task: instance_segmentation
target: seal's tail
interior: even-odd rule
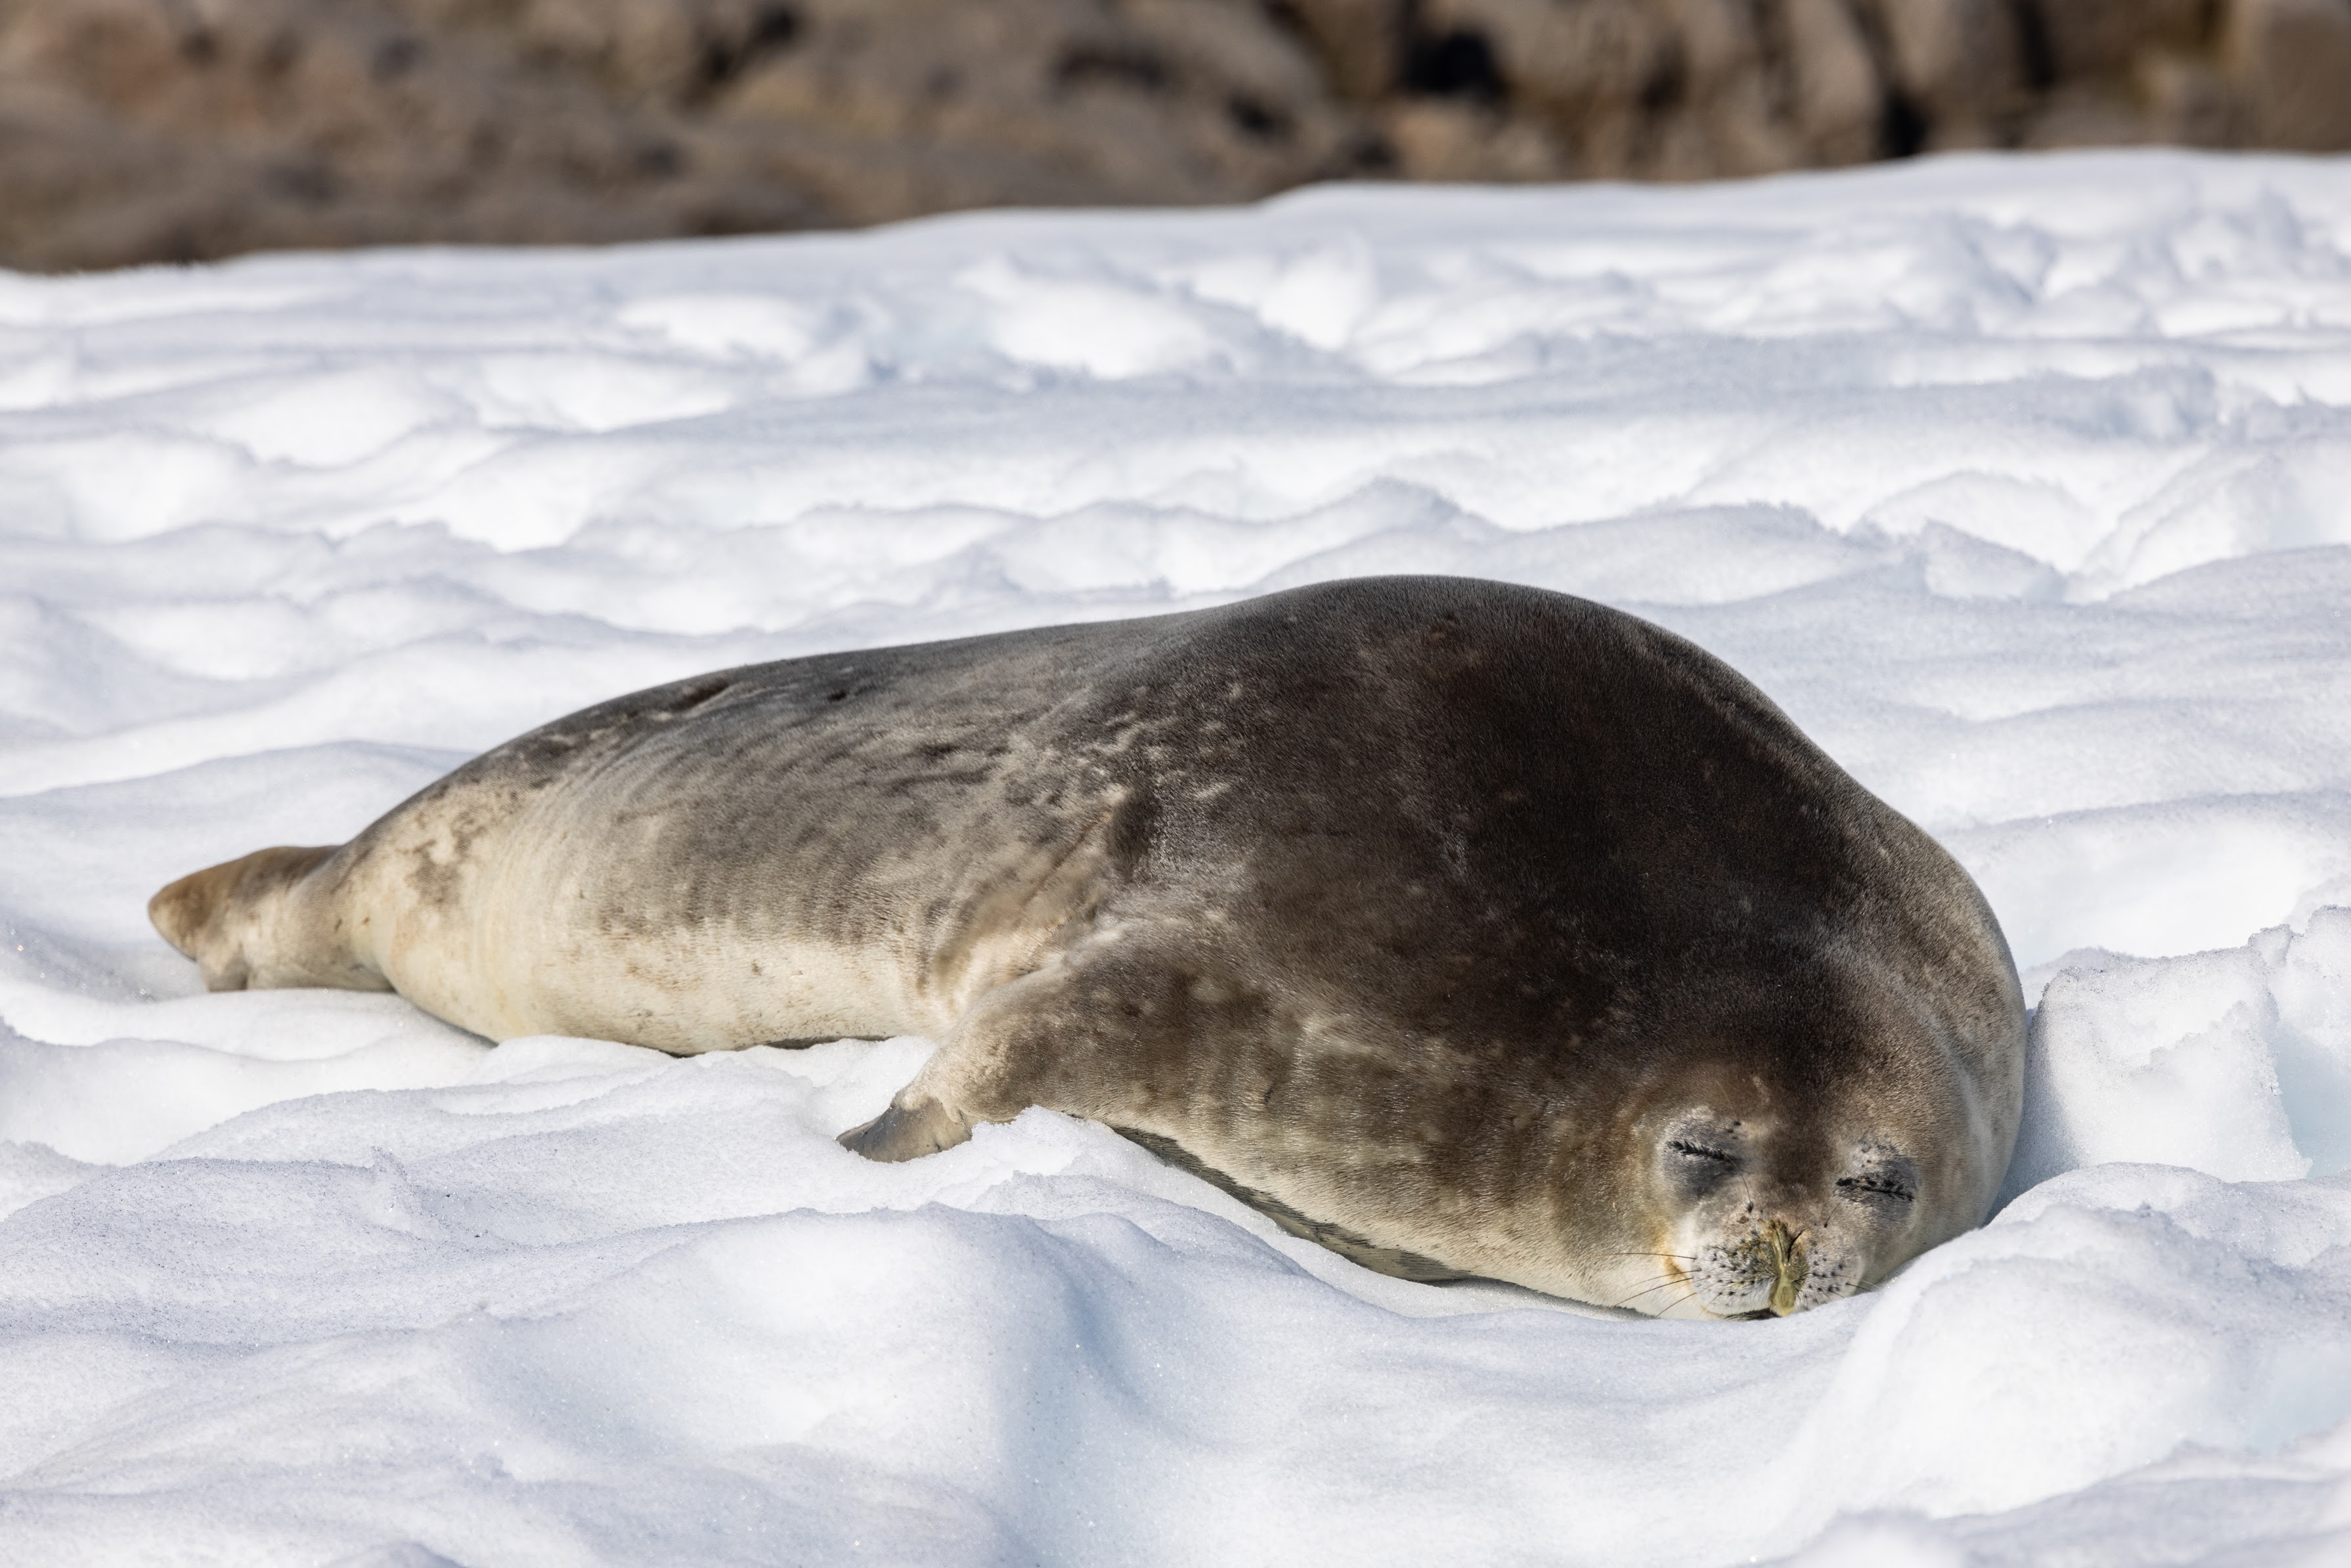
[[[304,920],[287,917],[287,904],[305,878],[340,847],[280,847],[267,848],[187,875],[165,886],[151,899],[147,911],[157,930],[183,954],[198,961],[207,988],[214,991],[284,986],[350,984],[333,972],[349,965],[308,961],[327,956],[305,951],[316,944],[298,939]]]

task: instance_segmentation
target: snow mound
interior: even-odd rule
[[[2278,1181],[2313,1175],[2334,1176],[2351,1166],[2351,908],[2315,911],[2304,933],[2273,927],[2241,948],[2154,961],[2101,954],[2075,956],[2049,980],[2033,1020],[2029,1056],[2027,1120],[2008,1183],[2011,1195],[2065,1170],[2106,1162],[2153,1162],[2193,1167],[2233,1181]]]

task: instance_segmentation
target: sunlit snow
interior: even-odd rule
[[[1711,188],[1317,191],[1240,213],[976,215],[860,235],[559,252],[392,251],[0,285],[0,1563],[358,1564],[1713,1564],[1794,1555],[1811,1567],[2351,1562],[2351,162],[2149,153],[1970,159]],[[1036,1110],[933,1159],[883,1167],[834,1146],[921,1063],[917,1040],[677,1060],[600,1041],[478,1041],[384,996],[297,991],[211,996],[144,924],[145,897],[178,873],[265,844],[336,842],[472,751],[607,695],[749,659],[1214,603],[1306,580],[1387,570],[1481,574],[1592,595],[1670,625],[1748,673],[1849,769],[1949,845],[1992,898],[2037,1004],[2027,1124],[2001,1215],[1874,1293],[1779,1322],[1707,1324],[1607,1316],[1499,1288],[1405,1285],[1296,1241],[1101,1127]]]

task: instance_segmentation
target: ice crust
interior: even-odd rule
[[[2351,1562],[2351,163],[2149,153],[1928,160],[1888,170],[1677,190],[1319,190],[1244,212],[967,216],[852,235],[530,253],[394,251],[56,279],[0,277],[0,1563],[1330,1563],[2278,1564]],[[476,748],[621,690],[754,658],[1200,605],[1332,576],[1400,570],[1491,575],[1595,596],[1671,625],[1747,672],[1848,768],[1950,846],[1996,905],[2035,1002],[2026,1125],[1999,1215],[1870,1295],[1778,1322],[1666,1324],[1488,1286],[1418,1287],[1356,1270],[1097,1126],[1037,1110],[927,1161],[874,1166],[831,1140],[881,1108],[932,1048],[913,1039],[676,1061],[606,1041],[474,1040],[384,996],[294,991],[212,997],[144,925],[144,898],[172,875],[269,842],[335,842]]]

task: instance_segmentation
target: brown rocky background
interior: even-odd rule
[[[2161,142],[2322,151],[2351,148],[2351,0],[0,0],[0,266],[52,270],[212,257],[251,249],[423,241],[583,241],[844,225],[982,205],[1227,203],[1332,177],[1517,181],[1601,176],[1678,180],[1857,162],[1935,149]]]

